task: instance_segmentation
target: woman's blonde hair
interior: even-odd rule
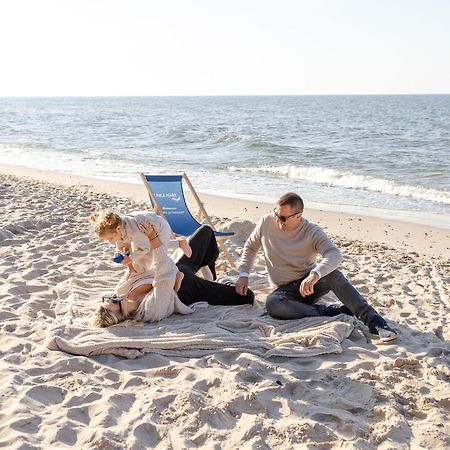
[[[116,230],[118,226],[122,224],[122,219],[119,214],[116,213],[112,210],[103,210],[90,215],[90,223],[92,224],[94,232],[99,236],[101,236],[106,232],[112,232]]]
[[[120,312],[116,312],[109,309],[102,305],[98,309],[94,314],[92,321],[93,325],[97,327],[102,327],[102,328],[118,324],[119,323],[125,321],[126,318]]]

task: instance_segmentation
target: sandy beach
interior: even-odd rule
[[[53,448],[158,449],[207,448],[234,449],[348,448],[369,449],[450,448],[450,426],[447,418],[450,408],[450,314],[450,229],[306,208],[304,216],[323,227],[345,255],[341,271],[400,334],[395,344],[385,345],[367,339],[363,324],[328,323],[333,331],[348,328],[333,348],[313,356],[267,356],[258,351],[212,348],[196,356],[160,351],[143,351],[138,355],[109,353],[84,356],[49,348],[49,337],[56,327],[68,329],[86,319],[72,316],[60,304],[70,285],[87,317],[97,304],[84,300],[113,287],[121,272],[110,261],[112,245],[99,241],[90,233],[87,220],[94,210],[111,206],[123,212],[148,208],[146,191],[142,186],[0,164],[0,355],[0,446],[13,449]],[[244,242],[259,217],[274,208],[269,204],[201,195],[218,229],[233,229],[237,234],[228,243],[233,257],[238,261]],[[245,317],[264,318],[264,299],[269,291],[263,259],[260,254],[250,281],[258,300],[252,310],[242,310]],[[216,307],[198,311],[198,323],[214,314],[224,323],[232,320],[241,310],[229,314]],[[172,323],[182,326],[180,317],[141,327],[168,332]],[[236,278],[237,270],[228,268],[222,257],[218,267],[220,277]],[[314,347],[312,340],[301,348]]]

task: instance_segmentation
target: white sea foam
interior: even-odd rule
[[[216,143],[219,144],[224,144],[248,142],[252,140],[253,138],[251,135],[242,133],[226,132],[224,132],[219,135],[216,139]]]
[[[240,167],[230,166],[229,170],[233,172],[239,172],[267,174],[279,177],[285,177],[296,180],[304,180],[315,183],[330,186],[337,186],[354,189],[359,189],[421,200],[425,200],[450,205],[450,191],[430,188],[418,185],[410,185],[370,176],[361,175],[348,171],[339,171],[327,168],[307,166],[284,165],[282,166]]]

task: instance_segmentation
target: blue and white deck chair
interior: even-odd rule
[[[220,232],[215,230],[210,218],[186,174],[178,175],[148,175],[141,173],[140,175],[143,182],[147,189],[152,207],[156,212],[167,220],[172,230],[177,235],[188,237],[202,225],[191,213],[186,202],[182,182],[184,179],[188,186],[199,207],[198,220],[203,216],[207,224],[212,227],[220,248],[231,266],[235,267],[234,261],[222,241],[234,235],[234,232]]]

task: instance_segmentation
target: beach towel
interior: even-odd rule
[[[342,340],[350,335],[355,326],[355,318],[341,314],[335,317],[315,317],[284,321],[271,318],[260,304],[239,306],[209,306],[196,309],[194,313],[189,315],[181,315],[175,314],[158,322],[146,322],[128,321],[118,325],[106,328],[96,328],[90,324],[89,316],[98,306],[101,293],[105,291],[105,283],[90,279],[74,277],[69,281],[56,285],[57,300],[55,307],[56,316],[47,336],[46,345],[50,350],[58,350],[76,355],[91,356],[105,354],[111,354],[128,358],[135,358],[149,352],[156,353],[166,356],[189,357],[200,357],[218,352],[247,352],[265,358],[280,356],[285,357],[308,357],[329,353],[342,353]]]

